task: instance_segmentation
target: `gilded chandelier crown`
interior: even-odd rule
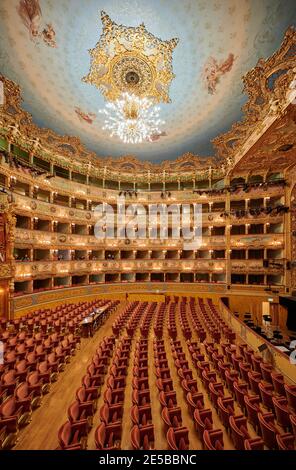
[[[164,42],[147,31],[143,23],[136,27],[130,27],[119,25],[112,21],[108,15],[102,11],[101,18],[103,25],[103,32],[94,49],[89,50],[91,61],[90,71],[82,80],[97,87],[102,93],[107,101],[115,101],[125,92],[136,95],[141,98],[146,97],[157,103],[162,102],[166,103],[170,102],[169,91],[170,84],[174,77],[172,65],[172,53],[179,40],[175,38]]]

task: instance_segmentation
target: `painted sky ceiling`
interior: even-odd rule
[[[24,109],[31,113],[35,123],[42,127],[48,127],[60,134],[78,136],[87,147],[103,157],[132,154],[139,158],[157,162],[167,159],[173,159],[187,152],[205,156],[214,154],[211,139],[228,130],[233,122],[242,118],[240,109],[246,98],[242,93],[242,75],[255,66],[259,58],[271,55],[280,45],[287,27],[296,23],[296,4],[294,0],[163,0],[27,0],[2,0],[0,4],[1,27],[0,32],[0,69],[3,74],[21,85]],[[95,47],[102,30],[100,10],[105,10],[115,22],[130,26],[136,26],[144,22],[148,31],[164,40],[177,36],[179,43],[173,52],[173,71],[176,76],[170,87],[171,104],[161,104],[161,116],[166,122],[163,135],[156,136],[153,143],[146,142],[139,145],[125,145],[102,130],[103,117],[97,111],[104,106],[104,98],[97,89],[81,80],[89,72],[90,60],[88,49]]]

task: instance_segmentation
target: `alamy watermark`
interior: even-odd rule
[[[126,204],[125,196],[118,196],[116,204],[116,211],[110,204],[104,203],[97,205],[94,210],[94,214],[96,221],[94,229],[94,234],[97,239],[122,239],[131,240],[158,239],[162,240],[171,239],[175,240],[183,239],[183,250],[195,250],[201,247],[202,241],[202,205],[194,203],[190,204],[150,204],[148,209],[143,205],[139,203]]]

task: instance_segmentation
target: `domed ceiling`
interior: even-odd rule
[[[296,4],[294,0],[77,0],[2,0],[0,5],[1,23],[0,35],[1,47],[0,54],[1,72],[20,85],[23,99],[23,108],[32,114],[34,122],[40,126],[50,128],[62,135],[74,135],[79,137],[89,150],[94,150],[100,157],[130,155],[154,162],[173,159],[188,152],[201,156],[209,156],[215,154],[210,142],[213,138],[229,129],[232,123],[241,119],[241,107],[247,98],[242,92],[242,75],[255,66],[259,57],[267,58],[280,46],[285,30],[296,21]],[[125,144],[102,129],[104,116],[98,112],[106,103],[102,94],[97,88],[82,80],[90,71],[90,59],[89,50],[94,48],[102,33],[101,10],[105,11],[114,22],[128,26],[139,26],[142,22],[149,32],[163,41],[178,38],[178,43],[172,52],[173,78],[169,88],[170,103],[160,103],[160,115],[165,122],[161,135],[155,135],[153,141],[139,144]]]

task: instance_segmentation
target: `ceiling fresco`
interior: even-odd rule
[[[111,156],[134,155],[138,158],[155,162],[174,159],[187,152],[202,156],[212,156],[214,152],[211,142],[216,136],[227,131],[233,123],[241,119],[241,107],[247,99],[242,92],[242,75],[255,66],[259,58],[270,56],[280,45],[287,27],[296,23],[296,2],[292,0],[161,0],[1,0],[0,7],[1,22],[0,35],[0,72],[20,85],[23,101],[22,107],[32,115],[35,123],[40,126],[50,128],[61,135],[78,136],[88,149],[103,157]],[[94,48],[102,32],[101,10],[105,11],[116,23],[134,27],[144,23],[147,31],[164,41],[174,38],[180,39],[172,54],[172,62],[174,77],[170,85],[170,103],[159,103],[161,116],[165,123],[161,134],[154,136],[153,141],[127,145],[103,130],[103,118],[99,111],[105,104],[104,98],[98,89],[82,80],[90,71],[90,49]]]

